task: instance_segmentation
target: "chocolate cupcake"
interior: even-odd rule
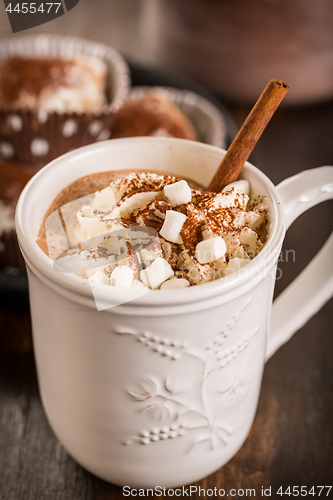
[[[129,97],[116,115],[112,138],[139,136],[160,136],[181,138],[191,140],[196,140],[221,147],[225,147],[227,138],[227,127],[220,111],[209,101],[195,93],[190,91],[166,87],[134,87]]]
[[[141,97],[133,97],[127,100],[122,108],[117,113],[112,137],[115,138],[141,136],[161,136],[182,138],[192,140],[196,140],[197,136],[191,123],[175,104],[171,100],[166,93],[161,90],[152,89],[148,91]]]
[[[35,165],[43,164],[72,149],[100,140],[107,139],[111,136],[115,113],[123,103],[128,93],[129,85],[129,75],[127,65],[119,54],[112,48],[101,44],[79,39],[54,35],[30,35],[2,41],[0,45],[0,156],[8,160],[16,160]]]
[[[38,171],[38,167],[34,167],[26,164],[8,162],[0,160],[0,270],[8,266],[14,267],[24,272],[25,268],[24,262],[18,246],[15,229],[15,212],[16,204],[23,188],[33,175]]]

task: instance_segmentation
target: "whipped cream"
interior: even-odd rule
[[[65,237],[60,238],[62,254],[56,261],[56,265],[63,270],[76,273],[89,278],[91,282],[132,289],[171,289],[197,285],[238,272],[254,258],[264,245],[267,210],[261,200],[250,200],[250,185],[246,180],[237,181],[226,187],[219,194],[190,188],[187,182],[172,176],[161,176],[151,173],[132,173],[113,182],[106,188],[73,203],[75,210],[75,222],[72,228],[67,228],[71,243],[63,252]],[[66,205],[63,214],[71,211]]]
[[[0,62],[0,106],[22,109],[39,110],[45,114],[53,112],[64,113],[97,113],[102,111],[107,104],[106,94],[107,80],[107,67],[105,62],[97,58],[85,56],[78,56],[70,58],[45,57],[25,57],[15,56]]]

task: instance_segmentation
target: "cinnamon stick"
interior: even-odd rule
[[[218,192],[222,190],[224,186],[237,179],[246,161],[250,155],[262,133],[280,103],[289,89],[289,86],[281,80],[271,80],[268,84],[249,114],[228,150],[217,170],[208,188],[209,191]]]

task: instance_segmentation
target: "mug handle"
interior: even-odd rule
[[[333,232],[320,251],[300,274],[278,297],[274,302],[272,308],[266,353],[266,361],[306,323],[333,295]],[[325,166],[304,171],[281,182],[277,187],[283,203],[287,219],[287,228],[304,212],[314,206],[333,197],[333,166]]]

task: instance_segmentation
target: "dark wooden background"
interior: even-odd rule
[[[221,469],[197,484],[205,488],[255,488],[259,499],[261,487],[272,487],[272,498],[282,498],[276,495],[277,487],[333,485],[333,317],[331,300],[268,362],[265,368],[259,404],[253,427],[243,447],[232,460]],[[0,295],[0,500],[103,500],[123,498],[122,490],[95,477],[77,465],[54,436],[46,420],[39,397],[32,346],[28,297],[8,294]],[[250,160],[269,176],[275,184],[287,177],[306,169],[333,163],[333,101],[304,107],[279,109],[263,135]],[[287,233],[284,250],[295,250],[295,261],[281,262],[282,277],[276,283],[277,294],[290,283],[318,251],[332,230],[333,202],[327,202],[302,215]],[[239,127],[250,109],[233,103],[227,106]],[[79,19],[71,31],[67,25],[67,33],[94,36],[84,24],[80,32]],[[0,22],[0,36],[9,28]],[[103,33],[107,33],[107,25],[101,21]],[[124,8],[119,7],[120,15],[125,16]],[[102,37],[96,31],[96,39]],[[328,498],[333,498],[333,490]]]

